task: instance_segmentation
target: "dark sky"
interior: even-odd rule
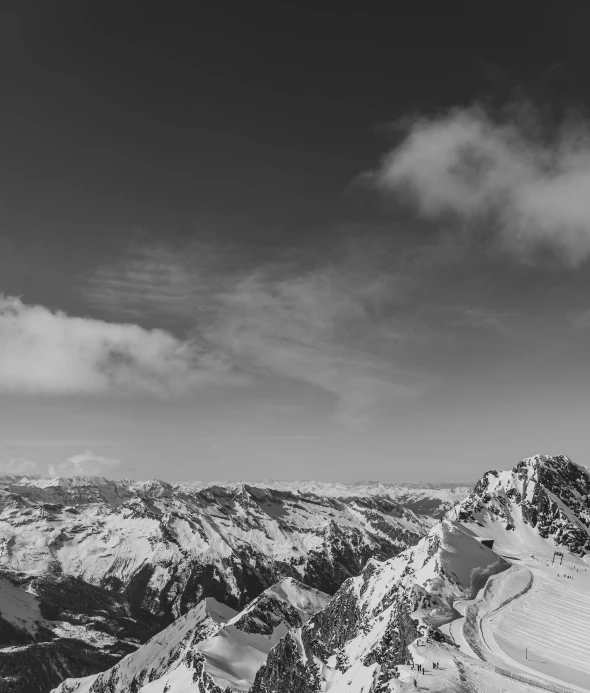
[[[146,478],[288,477],[408,479],[475,478],[489,467],[506,467],[527,454],[584,451],[590,320],[590,211],[586,205],[590,166],[590,130],[587,117],[590,7],[580,2],[460,2],[366,4],[321,11],[316,3],[261,2],[169,3],[54,0],[5,4],[0,11],[0,345],[0,470],[112,473]],[[487,159],[494,176],[456,181],[450,161],[460,157],[465,138]],[[506,105],[532,103],[537,119],[506,121]],[[581,120],[570,128],[560,126],[571,111]],[[535,129],[540,122],[553,139],[555,149]]]
[[[224,3],[64,2],[18,3],[16,11],[3,10],[1,86],[4,106],[0,118],[2,138],[2,223],[24,233],[68,229],[73,233],[138,225],[187,231],[196,226],[245,232],[268,240],[378,213],[375,204],[367,205],[362,195],[345,193],[353,178],[374,164],[393,135],[388,125],[400,116],[468,103],[477,94],[499,95],[512,87],[550,81],[545,72],[577,50],[589,55],[586,39],[575,35],[588,15],[587,11],[545,11],[541,2],[529,13],[521,3],[516,11],[501,3],[443,3],[447,13],[427,14],[432,4],[405,14],[394,9],[318,10],[315,3],[262,2]],[[560,89],[564,80],[578,78],[566,64],[551,89]]]

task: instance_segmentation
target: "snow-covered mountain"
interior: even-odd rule
[[[110,490],[108,481],[92,490],[79,482],[68,498],[78,496],[81,502],[68,505],[101,521],[98,542],[107,534],[105,518],[115,511],[127,532],[129,507],[145,532],[155,517],[180,538],[174,514],[183,503],[191,515],[184,537],[197,535],[194,527],[219,527],[218,534],[235,555],[241,554],[258,567],[280,564],[283,573],[275,586],[262,590],[244,609],[237,595],[239,577],[225,580],[229,588],[202,601],[156,637],[101,675],[64,682],[58,693],[225,693],[229,690],[256,693],[386,693],[420,689],[434,691],[533,691],[535,685],[561,685],[561,689],[585,691],[590,658],[590,575],[588,571],[590,472],[562,455],[529,457],[508,472],[488,472],[470,494],[449,510],[443,521],[423,520],[382,496],[333,495],[323,499],[307,492],[236,485],[229,488],[151,485],[128,482]],[[332,599],[299,583],[304,571],[320,582],[340,560],[343,578],[347,561],[357,561]],[[49,490],[56,506],[65,489],[37,480],[6,489],[13,503],[15,494],[39,505],[39,494]],[[388,535],[391,527],[418,535],[431,526],[416,544],[397,554],[399,534]],[[219,549],[210,541],[203,555],[226,572],[231,559],[214,563]],[[184,582],[173,600],[165,589],[163,601],[182,611]],[[77,551],[71,538],[66,552],[55,551],[54,559],[70,558]],[[551,561],[554,549],[564,552],[564,564]],[[292,560],[298,546],[306,549],[304,561]],[[550,629],[543,638],[538,631],[545,621]],[[289,537],[273,547],[270,538]],[[314,522],[323,538],[318,546]],[[164,539],[153,542],[156,555]],[[24,485],[32,489],[29,495],[19,492]],[[481,539],[494,539],[493,549]],[[6,551],[19,544],[15,538]]]
[[[266,664],[258,673],[252,693],[318,693],[329,690],[374,691],[379,681],[385,683],[396,677],[396,665],[407,664],[410,657],[408,646],[419,637],[444,638],[434,628],[454,616],[453,604],[456,599],[473,596],[486,577],[509,567],[508,563],[494,552],[481,544],[470,531],[451,521],[445,520],[433,528],[415,547],[386,562],[370,561],[360,576],[348,580],[325,608],[301,628],[290,633],[271,651]]]
[[[413,544],[427,531],[429,522],[388,499],[375,496],[337,499],[243,486],[232,488],[213,487],[195,492],[161,482],[116,482],[104,479],[59,479],[30,481],[0,487],[0,567],[24,571],[58,570],[126,596],[131,602],[169,620],[185,612],[208,595],[235,608],[241,608],[273,583],[289,575],[326,592],[334,592],[347,577],[358,574],[370,558],[388,558]]]
[[[590,551],[590,470],[586,467],[576,464],[564,455],[549,456],[537,455],[522,461],[510,471],[488,471],[474,488],[473,492],[452,510],[449,515],[470,528],[479,535],[495,540],[498,544],[528,547],[532,550],[551,550],[565,547],[578,555]]]
[[[87,591],[94,588],[135,609],[148,611],[157,618],[156,632],[209,596],[233,609],[241,609],[272,585],[289,575],[329,594],[337,590],[345,579],[360,572],[370,558],[389,558],[415,543],[427,530],[433,519],[419,517],[389,499],[376,496],[338,499],[242,485],[195,490],[162,482],[117,482],[101,478],[45,479],[34,478],[4,479],[0,485],[0,569],[37,577],[60,575],[74,580]],[[122,634],[118,641],[105,643],[107,657],[100,657],[100,645],[85,667],[75,669],[63,667],[36,688],[32,683],[22,693],[40,693],[65,676],[88,674],[106,669],[146,638],[131,641]],[[39,665],[53,672],[51,654],[55,639],[66,639],[74,649],[87,648],[87,631],[69,627],[58,631],[43,629],[36,635]],[[13,648],[21,644],[19,637],[5,636],[0,654],[0,677],[16,660]],[[86,621],[76,601],[67,604],[68,619],[77,625]]]
[[[361,576],[348,580],[325,608],[301,628],[287,634],[271,651],[265,665],[259,671],[251,693],[386,693],[418,688],[435,691],[505,691],[536,690],[529,685],[563,685],[556,690],[586,690],[588,667],[583,663],[590,660],[590,573],[580,556],[590,550],[588,542],[588,493],[590,489],[588,470],[559,455],[554,457],[537,456],[523,461],[510,472],[488,472],[476,486],[474,492],[460,504],[416,546],[385,562],[369,561]],[[551,561],[553,549],[564,551],[566,568]],[[481,543],[481,538],[495,539],[494,550]],[[545,622],[551,632],[543,637],[538,628]],[[426,675],[417,671],[416,664],[428,667]],[[433,668],[433,660],[441,662],[440,669]]]
[[[329,595],[310,588],[290,577],[266,590],[239,614],[210,598],[204,600],[133,654],[126,657],[111,669],[101,674],[77,680],[65,680],[54,693],[125,693],[130,690],[139,693],[162,693],[166,691],[177,693],[209,693],[249,691],[259,668],[264,664],[271,648],[291,629],[299,627],[328,604]]]
[[[30,693],[48,690],[68,676],[83,676],[109,667],[157,633],[160,628],[157,619],[150,614],[132,605],[122,596],[88,584],[76,577],[60,574],[29,574],[1,570],[0,578],[0,693]]]
[[[472,484],[453,482],[430,483],[422,482],[405,482],[397,484],[377,481],[363,481],[346,483],[340,482],[327,482],[308,480],[295,481],[267,480],[252,482],[190,482],[180,485],[184,488],[198,490],[217,485],[228,487],[235,487],[247,483],[253,486],[298,494],[312,494],[326,498],[342,498],[376,496],[390,499],[413,511],[417,514],[441,518],[449,509],[469,495],[473,488]]]

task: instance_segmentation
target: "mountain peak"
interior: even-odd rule
[[[449,516],[457,519],[471,528],[477,533],[505,545],[527,547],[548,551],[558,546],[565,546],[575,553],[584,554],[590,550],[590,469],[575,463],[564,455],[536,455],[520,461],[511,471],[489,471],[477,482],[472,493],[451,510]]]

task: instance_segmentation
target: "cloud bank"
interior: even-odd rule
[[[565,122],[548,136],[539,119],[529,108],[515,112],[509,122],[495,120],[479,106],[465,109],[455,109],[443,116],[417,119],[409,128],[403,141],[386,156],[374,179],[380,188],[401,198],[407,194],[423,217],[438,220],[451,216],[465,223],[464,228],[470,231],[493,227],[506,248],[522,256],[543,247],[550,247],[569,263],[576,265],[590,256],[590,128],[579,120]]]
[[[0,296],[0,392],[59,394],[118,392],[147,393],[162,395],[187,393],[202,385],[233,380],[229,364],[220,354],[204,349],[193,342],[180,340],[168,332],[158,329],[145,329],[137,325],[106,322],[88,318],[72,317],[60,311],[54,312],[42,306],[25,304],[16,297]]]
[[[37,465],[34,461],[17,458],[18,459],[12,459],[6,462],[0,462],[0,474],[5,475],[12,475],[16,476],[21,475],[28,475],[37,473]]]

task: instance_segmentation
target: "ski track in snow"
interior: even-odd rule
[[[508,571],[492,577],[474,600],[457,600],[454,605],[462,616],[442,627],[443,632],[449,634],[462,652],[472,657],[479,657],[471,645],[482,651],[485,661],[494,665],[537,680],[549,686],[556,686],[567,690],[590,691],[590,573],[582,559],[565,551],[566,565],[551,564],[549,552],[536,551],[535,558],[531,557],[528,548],[511,546],[510,551],[516,564]],[[465,612],[473,604],[479,605],[477,642],[465,637]],[[526,572],[532,578],[526,586]]]

